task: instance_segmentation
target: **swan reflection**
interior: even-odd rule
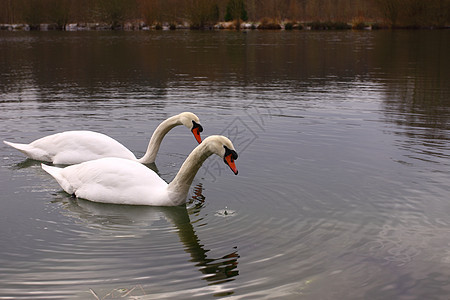
[[[176,233],[183,246],[184,251],[190,255],[189,261],[193,262],[199,271],[203,274],[202,279],[207,281],[209,285],[219,284],[233,280],[239,274],[238,267],[239,254],[235,246],[231,252],[220,257],[212,258],[206,254],[210,251],[201,242],[195,231],[190,219],[190,215],[196,215],[202,207],[205,198],[202,194],[202,185],[198,184],[194,189],[193,195],[188,202],[188,207],[184,206],[168,207],[138,206],[119,205],[98,203],[76,198],[70,198],[62,191],[54,202],[62,203],[64,209],[63,213],[70,217],[79,219],[89,227],[109,231],[118,237],[144,238],[152,234],[151,230],[164,229],[169,229],[166,224],[160,225],[164,220],[173,225],[169,227],[171,233]],[[107,238],[112,237],[108,234]]]
[[[36,167],[40,167],[41,162],[40,161],[29,158],[27,158],[22,161],[13,165],[11,165],[11,169],[16,170],[24,169],[36,166]]]

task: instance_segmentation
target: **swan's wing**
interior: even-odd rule
[[[121,204],[132,204],[155,205],[153,202],[166,197],[167,189],[167,183],[162,180],[155,172],[143,165],[137,162],[125,159],[117,158],[105,158],[66,167],[57,172],[53,169],[43,168],[54,177],[65,191],[69,193],[74,194],[78,197],[97,202]]]
[[[15,148],[31,158],[38,160],[52,162],[56,164],[74,164],[90,160],[98,159],[104,157],[119,157],[127,159],[136,160],[134,154],[119,142],[108,136],[100,133],[89,131],[68,131],[51,135],[38,139],[29,144],[20,144],[3,141],[8,145]]]

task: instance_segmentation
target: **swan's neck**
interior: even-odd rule
[[[178,203],[177,205],[183,204],[185,201],[191,185],[193,180],[203,163],[213,152],[209,150],[208,146],[204,142],[194,149],[184,162],[179,171],[173,180],[169,184],[167,188],[172,201]]]
[[[137,160],[141,163],[146,164],[154,162],[160,147],[162,141],[165,135],[173,128],[177,126],[182,124],[177,115],[169,118],[164,121],[157,127],[152,136],[148,145],[147,150],[143,157]]]

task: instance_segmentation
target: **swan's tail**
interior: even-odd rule
[[[60,174],[60,170],[61,172],[62,168],[55,167],[47,165],[42,163],[41,166],[43,169],[53,177],[56,179],[61,176]]]
[[[5,144],[10,146],[24,153],[25,154],[27,154],[31,147],[27,144],[14,143],[6,141],[3,141]]]
[[[65,191],[70,194],[73,194],[74,192],[73,188],[63,175],[62,172],[63,168],[55,167],[47,165],[42,163],[41,165],[42,169],[52,176]]]
[[[6,144],[16,149],[32,159],[51,162],[52,160],[47,152],[44,150],[34,146],[35,145],[28,144],[14,143],[6,141],[2,141]]]

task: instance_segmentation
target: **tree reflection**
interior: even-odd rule
[[[378,65],[382,66],[387,78],[383,78],[385,86],[384,112],[387,121],[398,125],[401,129],[401,133],[413,138],[441,140],[450,138],[448,134],[449,114],[450,108],[448,82],[450,66],[449,60],[446,59],[449,46],[448,39],[448,34],[441,32],[430,34],[426,32],[418,32],[414,34],[400,32],[384,33],[379,49],[374,55]]]

